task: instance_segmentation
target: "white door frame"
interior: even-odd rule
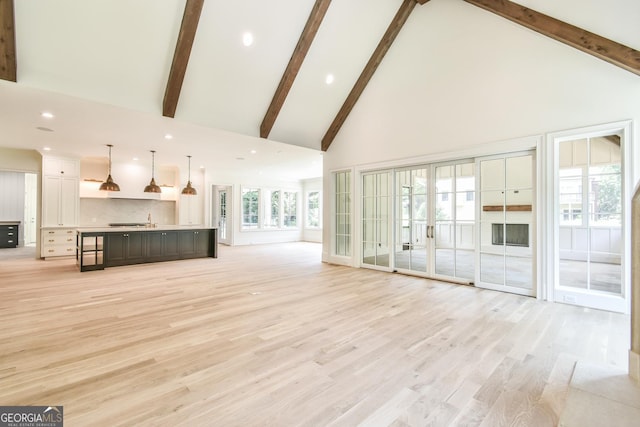
[[[212,203],[211,216],[211,221],[212,227],[218,227],[218,243],[232,246],[234,238],[233,227],[233,185],[212,185],[212,195],[211,199]],[[226,238],[223,239],[220,233],[219,198],[221,192],[226,192],[226,225],[225,230]]]
[[[631,247],[630,226],[631,220],[630,203],[633,191],[634,161],[632,146],[632,121],[627,121],[619,122],[563,131],[548,134],[544,155],[545,157],[547,179],[545,185],[546,191],[547,219],[546,239],[552,249],[545,255],[546,298],[550,301],[559,302],[623,313],[630,313],[630,304],[631,262],[630,257]],[[559,142],[601,136],[615,134],[621,136],[622,180],[622,223],[623,253],[621,257],[621,263],[622,297],[607,295],[595,295],[588,292],[578,290],[566,291],[557,289],[556,284],[559,278],[558,258],[559,250],[559,208],[556,202],[558,196]]]

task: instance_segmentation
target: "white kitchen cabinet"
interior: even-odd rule
[[[42,258],[61,256],[75,255],[75,228],[78,224],[79,212],[79,160],[53,157],[44,156],[43,161],[42,192],[41,253]]]
[[[203,206],[202,197],[200,194],[194,195],[182,195],[181,193],[179,203],[179,225],[199,225],[203,224]]]
[[[64,256],[75,256],[76,252],[76,228],[43,227],[41,230],[41,257],[46,258]]]
[[[50,176],[44,176],[42,189],[43,199],[42,208],[43,206],[42,226],[76,226],[78,223],[78,209],[79,205],[78,186],[78,178],[73,178]]]
[[[43,176],[61,176],[79,178],[80,172],[80,165],[79,160],[73,159],[45,156],[43,159]]]

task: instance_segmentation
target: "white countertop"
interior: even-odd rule
[[[87,226],[75,227],[77,231],[81,233],[98,232],[122,232],[145,231],[179,230],[200,229],[214,229],[217,227],[207,227],[203,225],[158,225],[154,227],[140,226],[97,226],[91,227]]]

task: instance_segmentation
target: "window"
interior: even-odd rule
[[[351,200],[351,171],[335,172],[335,228],[334,232],[335,244],[334,250],[336,255],[341,256],[351,256]]]
[[[284,227],[297,227],[297,192],[289,192],[285,191],[283,194],[282,206],[283,212],[284,217],[283,222]]]
[[[280,200],[281,191],[277,190],[263,190],[265,207],[264,205],[265,219],[264,217],[263,222],[264,228],[280,228],[281,223],[280,218],[281,209]]]
[[[307,194],[307,222],[306,226],[310,228],[320,228],[320,192],[316,191],[312,191]]]
[[[247,187],[242,189],[242,229],[281,230],[285,228],[290,228],[297,227],[298,195],[298,191],[287,191],[276,189],[253,187]]]
[[[243,228],[258,228],[259,224],[258,222],[259,214],[259,206],[260,190],[256,188],[242,188],[242,224]]]

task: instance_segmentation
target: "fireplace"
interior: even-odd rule
[[[506,224],[506,228],[503,223],[492,223],[492,245],[501,245],[505,244],[505,230],[506,232],[506,246],[516,246],[529,247],[529,224]]]

